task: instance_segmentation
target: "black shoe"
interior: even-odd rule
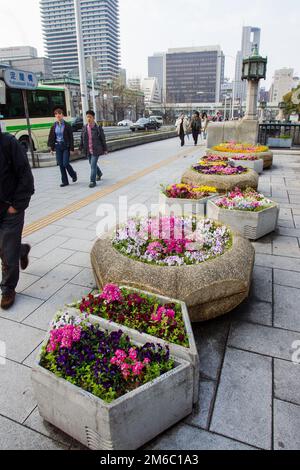
[[[96,187],[96,183],[92,182],[89,184],[89,188],[95,188]]]
[[[96,181],[101,181],[101,179],[103,175],[102,173],[99,177],[97,174]]]
[[[75,175],[72,180],[74,184],[75,182],[76,184],[78,177],[77,179],[77,174],[75,171]]]
[[[12,293],[2,295],[1,303],[1,307],[3,310],[7,310],[13,305],[15,301],[16,293],[15,291],[10,292]]]
[[[65,187],[69,185],[69,183],[65,184],[63,183],[59,186],[61,187]]]
[[[25,244],[27,245],[24,245],[24,254],[25,255],[21,256],[20,261],[21,269],[25,271],[28,266],[29,262],[29,260],[28,256],[31,249],[31,246],[29,244]]]

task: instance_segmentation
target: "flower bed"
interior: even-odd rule
[[[255,171],[239,166],[235,168],[230,166],[226,167],[220,166],[208,166],[196,165],[185,172],[182,177],[182,183],[196,185],[207,185],[216,187],[218,192],[224,192],[229,191],[237,187],[244,189],[251,187],[257,190],[258,184],[258,175]]]
[[[90,316],[96,322],[100,324],[103,329],[111,331],[117,331],[121,329],[139,344],[158,343],[164,347],[168,346],[172,355],[188,361],[192,364],[194,372],[194,403],[198,403],[199,387],[199,359],[192,329],[186,306],[183,302],[166,297],[158,296],[136,289],[111,285],[105,285],[102,294],[90,295],[74,305],[77,310],[74,311],[77,316],[81,314]]]
[[[211,155],[203,156],[202,161],[211,162],[218,162],[222,161],[224,162],[228,162],[229,157],[227,156],[213,155],[213,154]]]
[[[204,216],[206,213],[206,206],[207,200],[213,197],[217,194],[216,188],[207,186],[203,186],[199,187],[186,184],[175,184],[166,187],[162,187],[159,197],[159,213],[163,215],[174,215],[180,217],[192,214]]]
[[[101,289],[108,283],[114,283],[139,289],[159,295],[181,300],[186,303],[191,321],[204,321],[225,314],[237,306],[248,296],[254,260],[254,250],[251,244],[237,233],[233,233],[226,227],[218,231],[218,237],[214,236],[215,229],[219,225],[211,222],[208,224],[203,221],[198,231],[200,238],[195,243],[186,263],[187,248],[182,252],[170,258],[166,262],[166,258],[155,261],[146,261],[141,258],[145,252],[145,240],[141,240],[141,248],[138,256],[132,256],[140,241],[140,237],[135,235],[136,223],[127,227],[135,240],[132,246],[128,245],[129,231],[113,230],[110,236],[106,236],[96,241],[91,254],[91,261],[97,285]],[[125,239],[125,244],[120,240],[122,250],[115,246],[116,235]],[[205,233],[210,225],[214,230]],[[178,244],[179,252],[183,246]],[[158,255],[154,250],[154,258]],[[160,238],[165,239],[162,233]],[[163,246],[163,242],[158,245]]]
[[[274,202],[264,196],[264,195],[250,189],[242,191],[237,188],[232,192],[223,198],[215,199],[208,207],[208,213],[210,217],[228,224],[236,230],[238,230],[247,238],[255,240],[275,230],[277,224],[279,213],[279,206]]]
[[[212,150],[218,152],[239,153],[263,153],[269,151],[269,147],[260,145],[254,145],[246,143],[240,143],[233,141],[231,142],[225,142],[213,147]]]
[[[64,313],[55,320],[41,350],[38,364],[34,367],[32,375],[35,394],[42,417],[92,449],[114,449],[119,450],[136,449],[176,422],[189,414],[192,408],[192,370],[190,364],[177,358],[170,357],[168,349],[152,344],[138,345],[121,331],[105,332],[98,325]],[[145,403],[150,403],[151,407],[145,407]],[[128,433],[129,421],[132,427]],[[169,404],[170,398],[175,402]]]
[[[231,236],[230,232],[226,226],[222,226],[212,221],[204,219],[194,220],[191,218],[175,217],[148,218],[139,220],[129,220],[127,224],[118,230],[112,242],[114,248],[124,255],[144,263],[148,263],[157,264],[163,266],[177,266],[198,264],[221,255],[231,246]]]
[[[229,163],[233,166],[241,166],[241,165],[245,167],[253,170],[260,174],[263,172],[264,163],[263,159],[258,158],[256,155],[252,155],[248,154],[250,155],[234,155],[229,159]]]
[[[206,154],[206,158],[212,156],[215,158],[219,158],[223,157],[227,158],[238,157],[243,157],[247,154],[252,155],[256,155],[260,159],[264,160],[264,169],[272,167],[273,159],[273,154],[268,147],[264,146],[256,146],[245,144],[231,144],[227,143],[225,144],[221,144],[212,148],[213,149],[207,149]]]

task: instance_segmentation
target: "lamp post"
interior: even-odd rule
[[[248,82],[247,94],[245,120],[257,120],[257,109],[258,93],[259,81],[266,78],[267,59],[260,56],[258,52],[257,45],[255,45],[251,56],[243,60],[242,80],[247,80]]]
[[[75,11],[76,29],[77,38],[78,54],[79,71],[80,79],[81,95],[82,109],[83,119],[85,122],[86,116],[86,112],[88,109],[88,97],[87,84],[85,63],[84,56],[83,36],[82,32],[81,9],[81,5],[80,0],[74,0]]]
[[[284,121],[285,117],[285,112],[286,106],[285,102],[281,101],[283,102],[280,102],[278,106],[279,108],[279,112],[276,118],[276,120],[280,121]]]

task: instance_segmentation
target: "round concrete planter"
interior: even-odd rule
[[[255,153],[256,156],[264,161],[264,169],[271,168],[273,163],[273,153],[270,151],[266,151],[268,152]],[[229,160],[232,156],[238,157],[236,156],[243,156],[246,154],[244,153],[221,152],[211,149],[207,149],[206,154],[207,156],[212,155],[216,155],[228,157]]]
[[[235,167],[242,166],[253,170],[257,173],[260,174],[264,171],[263,170],[264,163],[262,159],[254,160],[237,160],[229,159],[230,164]]]
[[[135,450],[184,418],[192,412],[193,404],[193,369],[192,364],[182,359],[175,357],[175,365],[174,369],[126,394],[110,403],[107,403],[103,400],[45,369],[40,364],[42,348],[40,350],[36,363],[32,370],[32,384],[35,397],[41,417],[92,450]],[[49,333],[42,346],[48,345]],[[134,345],[141,346],[134,339],[130,338]],[[128,427],[130,422],[130,433]]]
[[[230,210],[218,207],[213,201],[209,201],[207,208],[207,213],[209,218],[219,221],[230,226],[235,230],[239,231],[245,238],[252,240],[256,240],[274,231],[277,225],[279,214],[279,205],[274,202],[274,205],[259,212],[232,210]]]
[[[193,214],[201,216],[206,216],[206,211],[207,201],[217,196],[217,193],[213,193],[209,196],[201,199],[191,199],[173,198],[169,198],[164,194],[160,191],[159,200],[159,213],[163,215],[171,215],[171,213],[179,217],[187,215]]]
[[[202,174],[190,168],[186,171],[182,177],[182,183],[185,183],[197,186],[204,186],[204,185],[216,187],[219,192],[223,192],[231,190],[237,187],[241,189],[252,188],[257,189],[259,179],[258,174],[254,171],[249,169],[246,173],[238,175],[208,175]]]
[[[191,321],[195,322],[204,321],[227,313],[240,304],[248,295],[251,281],[254,259],[254,249],[250,242],[237,233],[233,233],[233,247],[221,256],[214,259],[197,265],[183,266],[161,266],[140,262],[123,255],[112,246],[111,236],[100,239],[95,243],[91,253],[91,261],[97,285],[101,289],[108,283],[115,283],[121,285],[125,285],[180,300],[186,303]]]

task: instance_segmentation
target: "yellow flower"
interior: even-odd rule
[[[266,146],[249,144],[247,143],[222,143],[212,148],[214,149],[213,150],[221,152],[238,153],[260,153],[268,151],[270,149]]]
[[[202,187],[197,187],[192,189],[193,192],[201,192],[216,193],[217,191],[218,190],[214,187],[204,186],[200,186]]]

